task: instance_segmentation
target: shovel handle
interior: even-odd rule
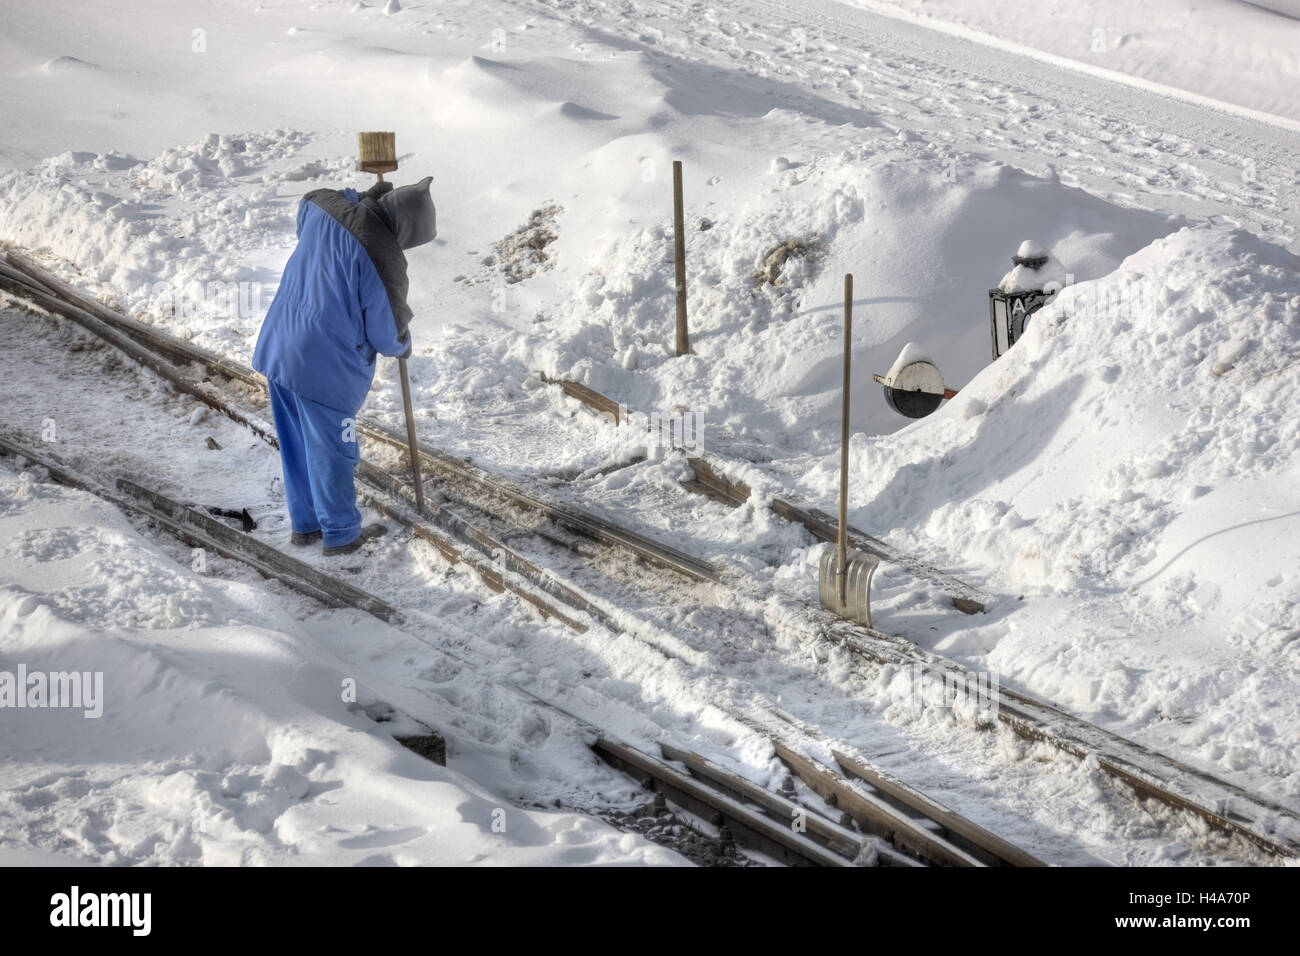
[[[853,279],[851,274],[846,273],[844,287],[844,337],[840,486],[839,516],[837,540],[837,576],[839,605],[842,609],[846,604],[847,518],[848,496],[848,460],[850,425],[850,407]]]
[[[416,510],[420,516],[424,517],[424,499],[420,466],[420,459],[414,421],[406,359],[398,357],[401,388],[404,408],[408,443],[416,501]]]

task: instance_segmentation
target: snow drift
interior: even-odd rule
[[[990,570],[997,587],[1034,600],[1002,606],[992,622],[974,622],[933,639],[939,650],[991,668],[1077,710],[1174,740],[1225,769],[1274,775],[1263,785],[1279,795],[1294,794],[1300,762],[1297,643],[1300,639],[1300,370],[1300,259],[1243,231],[1201,226],[1181,230],[1140,250],[1107,277],[1071,286],[1033,317],[1026,336],[937,413],[890,436],[854,436],[855,522],[920,547],[936,544]],[[809,494],[830,500],[839,474],[829,456],[805,479]]]
[[[869,373],[885,371],[908,339],[925,346],[950,384],[958,385],[977,373],[989,358],[987,289],[996,286],[1022,240],[1031,236],[1046,243],[1076,278],[1095,278],[1110,272],[1124,257],[1176,227],[1170,218],[1105,203],[1052,177],[1035,177],[999,164],[984,164],[951,181],[936,162],[901,159],[865,146],[791,166],[778,164],[752,185],[752,198],[688,222],[688,276],[693,360],[673,359],[673,291],[670,276],[671,221],[644,227],[613,243],[594,269],[582,276],[568,313],[521,340],[509,354],[554,376],[574,378],[643,407],[687,407],[706,415],[718,441],[742,434],[787,447],[817,451],[838,435],[843,274],[853,272],[855,295],[853,426],[872,433],[896,430],[906,422],[885,407]],[[787,252],[775,271],[771,253],[785,242]]]

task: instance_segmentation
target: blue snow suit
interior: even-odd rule
[[[406,260],[391,217],[370,192],[361,196],[354,190],[320,189],[307,194],[299,205],[297,224],[298,244],[285,267],[281,282],[263,323],[253,357],[254,368],[268,379],[272,412],[281,452],[286,500],[293,531],[305,534],[321,530],[325,548],[346,545],[360,536],[361,516],[355,501],[354,468],[360,457],[354,422],[374,379],[376,355],[404,356],[411,354]]]

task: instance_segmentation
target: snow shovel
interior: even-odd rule
[[[360,169],[365,172],[374,172],[381,183],[385,172],[395,171],[398,167],[395,148],[395,132],[360,132],[358,136],[360,156]],[[416,502],[416,513],[424,517],[424,501],[418,444],[416,435],[406,359],[398,357],[398,361],[408,443]]]
[[[840,487],[837,544],[836,549],[827,549],[820,562],[819,581],[819,595],[821,606],[845,618],[867,626],[871,625],[869,598],[870,581],[879,563],[879,558],[858,550],[849,551],[847,547],[848,466],[852,328],[852,275],[845,274],[845,329],[843,369]]]

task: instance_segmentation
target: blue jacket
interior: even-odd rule
[[[360,197],[355,190],[320,189],[307,194],[299,205],[297,225],[298,244],[286,265],[279,286],[261,328],[253,359],[254,368],[268,379],[305,398],[352,415],[361,408],[374,377],[376,353],[397,357],[410,353],[409,323],[412,315],[407,303],[406,261],[387,214],[369,194]]]

